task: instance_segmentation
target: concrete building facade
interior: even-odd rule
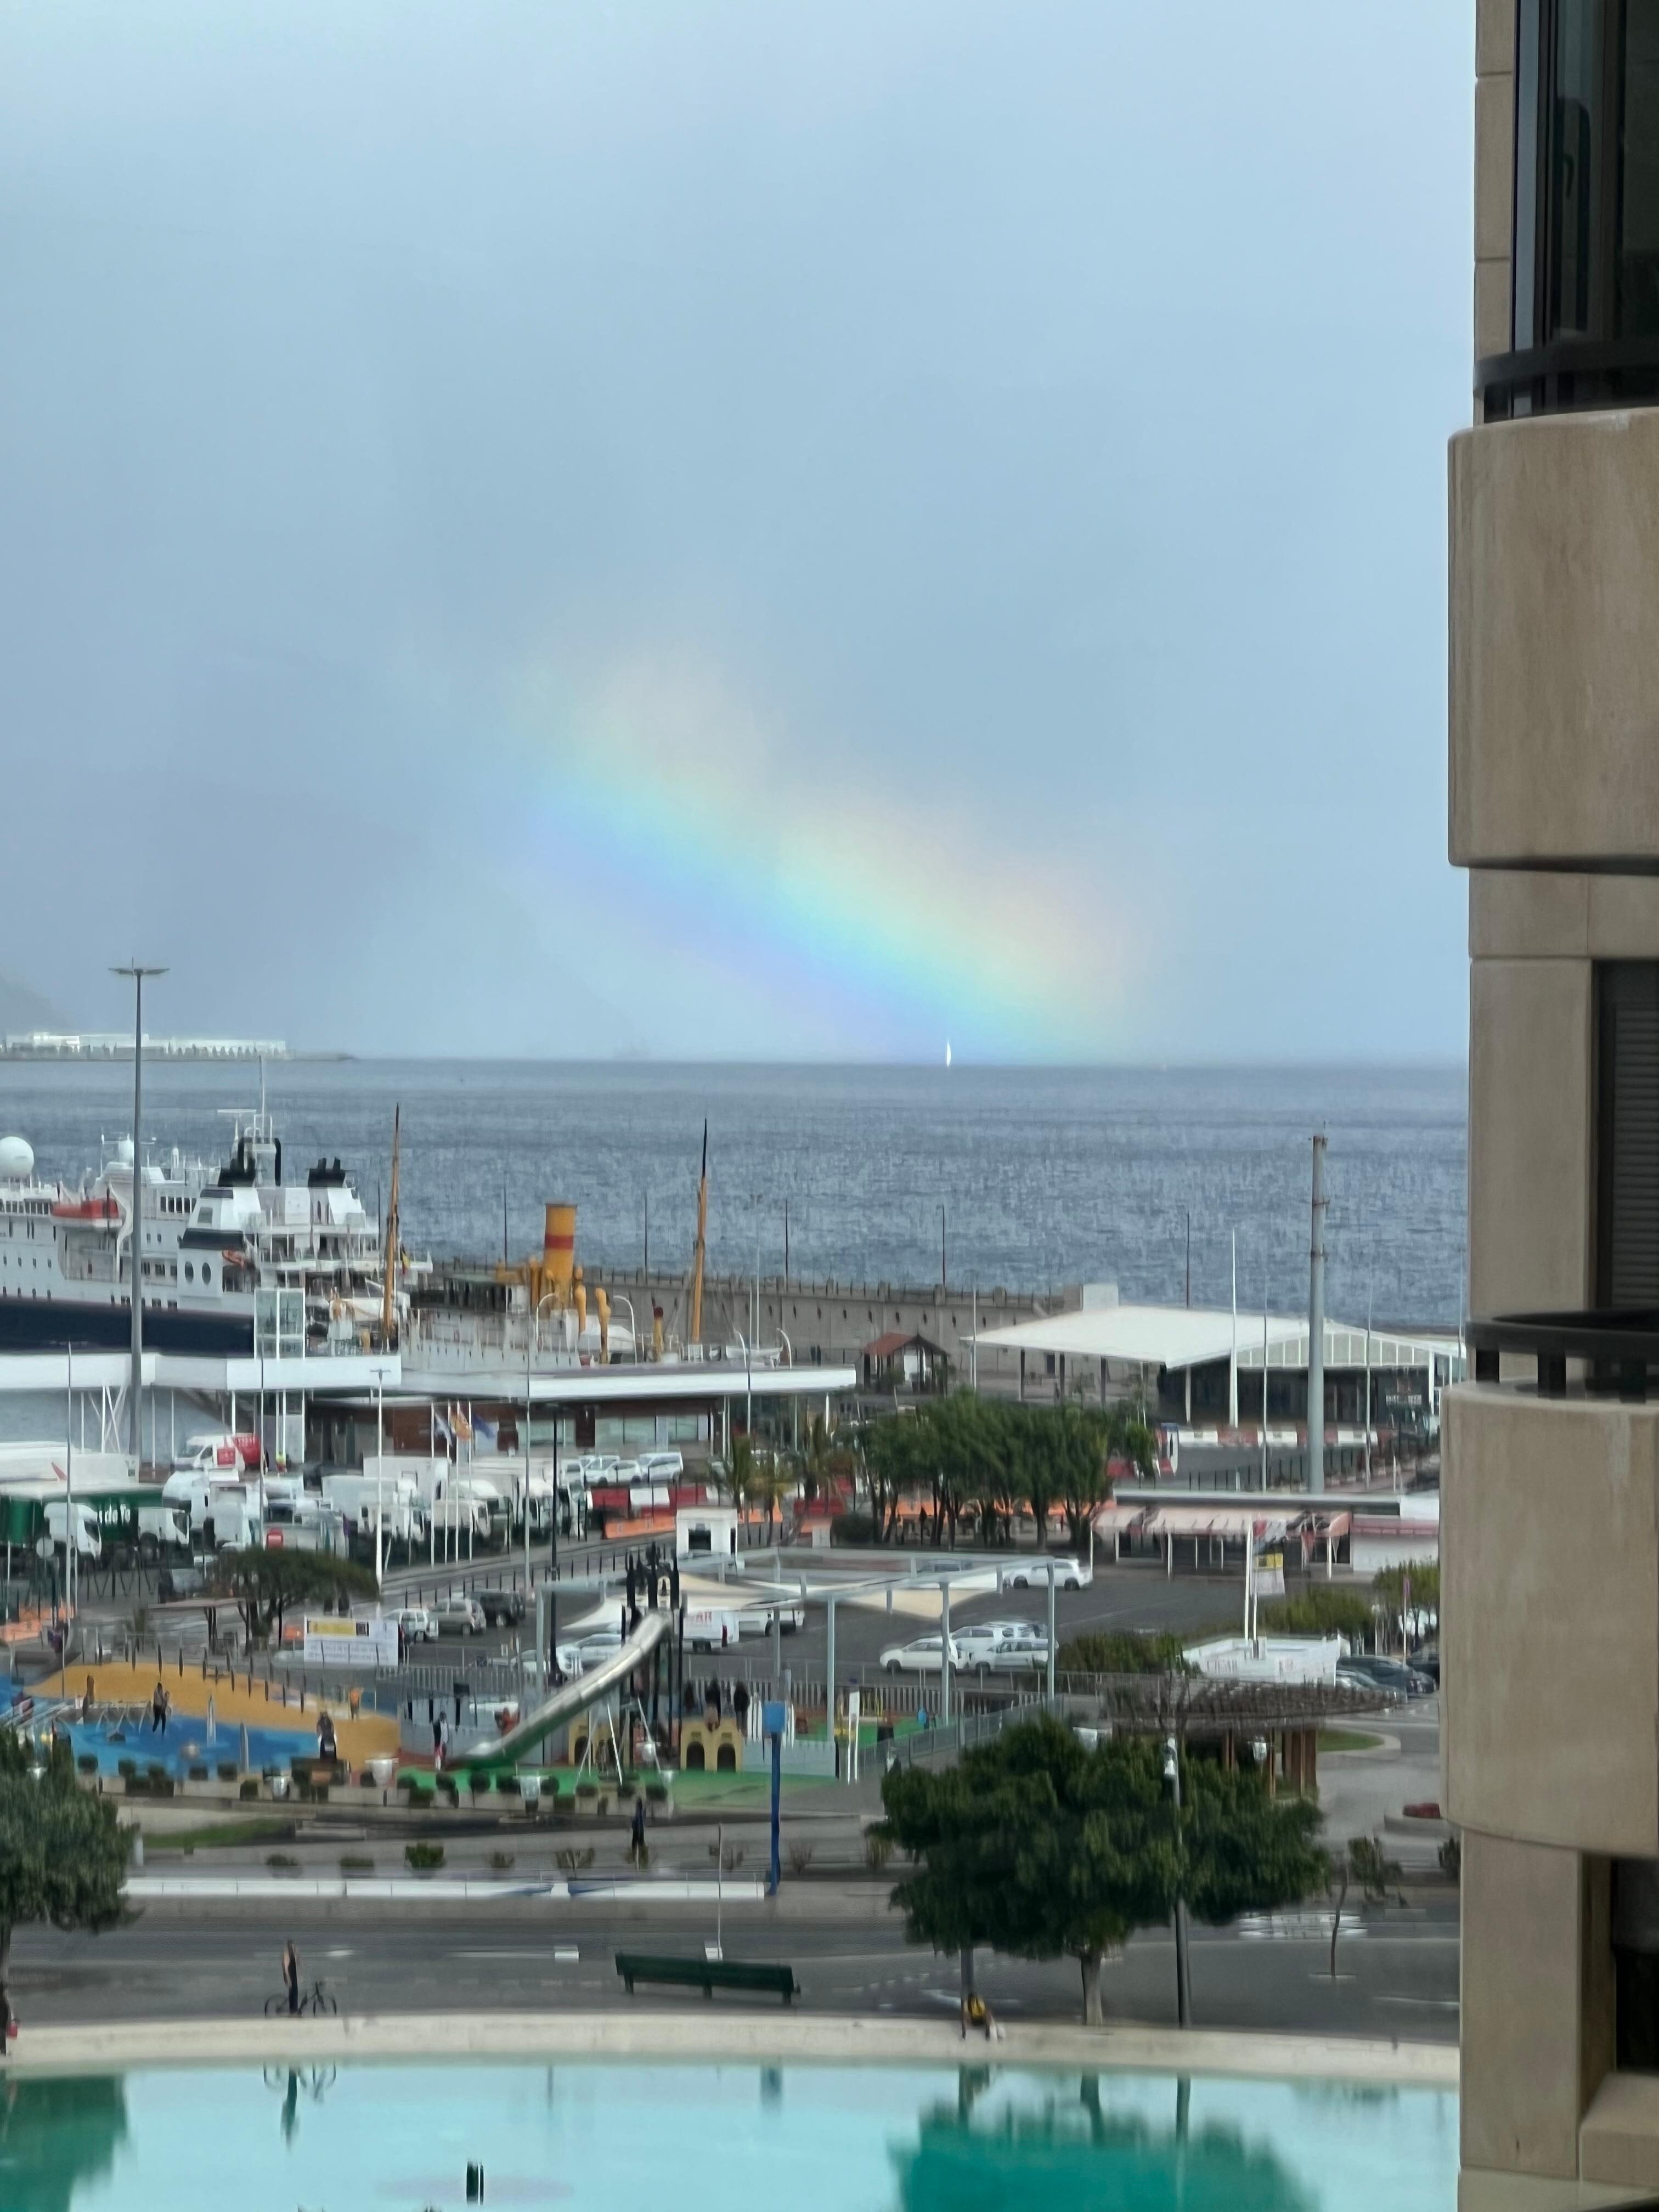
[[[1442,1525],[1444,1805],[1462,1833],[1462,2202],[1467,2205],[1605,2203],[1613,2191],[1659,2189],[1659,8],[1650,0],[1478,0],[1475,93],[1474,425],[1452,440],[1449,459],[1449,846],[1470,875],[1469,1298],[1474,1380],[1444,1394]]]

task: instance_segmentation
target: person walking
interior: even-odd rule
[[[646,1815],[643,1798],[636,1796],[631,1817],[629,1856],[635,1868],[644,1867],[647,1856],[645,1834]]]
[[[291,1939],[285,1942],[282,1957],[282,1969],[288,2002],[288,2010],[290,2016],[297,2016],[300,2009],[300,1978],[296,1951]]]
[[[151,1707],[151,1720],[152,1732],[161,1732],[165,1729],[167,1711],[167,1692],[161,1680],[158,1678],[152,1694]]]

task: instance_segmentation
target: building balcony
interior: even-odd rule
[[[1451,442],[1449,493],[1449,848],[1454,866],[1647,874],[1659,866],[1659,775],[1655,766],[1653,700],[1659,696],[1659,629],[1651,619],[1659,595],[1659,410],[1556,415],[1463,432]]]
[[[1443,1395],[1442,1526],[1444,1804],[1453,1821],[1489,1835],[1617,1856],[1659,1858],[1659,1389],[1648,1395],[1650,1371],[1659,1374],[1659,1315],[1528,1316],[1471,1326],[1478,1379]],[[1516,1379],[1497,1380],[1500,1362]]]

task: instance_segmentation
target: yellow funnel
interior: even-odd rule
[[[574,1276],[577,1208],[573,1205],[550,1202],[545,1207],[541,1295],[551,1295],[561,1307],[570,1304]]]

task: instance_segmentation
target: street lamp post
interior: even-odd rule
[[[1183,2030],[1192,2025],[1187,1913],[1184,1894],[1178,1888],[1175,1909],[1175,1927],[1178,2024]],[[1184,1844],[1182,1834],[1182,1790],[1179,1750],[1176,1739],[1172,1735],[1165,1740],[1164,1776],[1171,1784],[1177,1831],[1177,1850],[1184,1861]]]
[[[142,1462],[142,1434],[141,1426],[143,1338],[142,1283],[143,1279],[143,1213],[140,1157],[142,1102],[143,1033],[142,1000],[143,980],[167,974],[167,968],[131,962],[112,969],[111,972],[132,980],[135,988],[134,1085],[131,1200],[130,1218],[131,1248],[131,1442],[136,1472]]]

